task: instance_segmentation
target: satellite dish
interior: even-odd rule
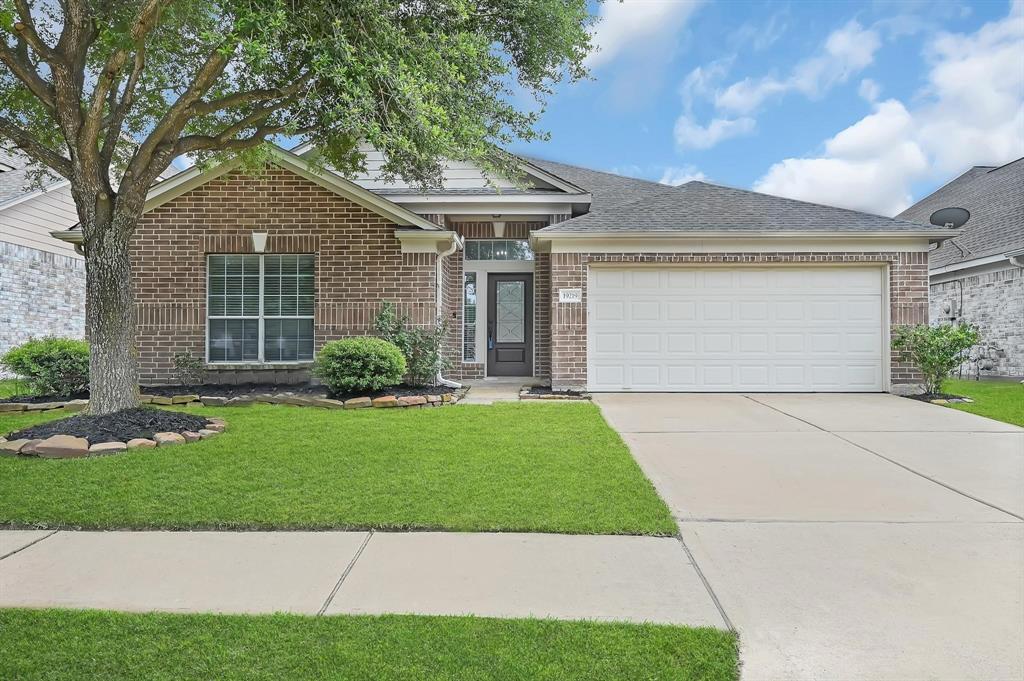
[[[953,229],[961,228],[970,218],[970,212],[965,209],[957,207],[949,207],[935,211],[930,217],[930,223],[933,225]]]

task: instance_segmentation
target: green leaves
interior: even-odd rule
[[[980,336],[976,328],[967,324],[948,324],[939,326],[919,325],[898,327],[893,331],[892,348],[897,351],[900,360],[910,362],[919,370],[923,377],[926,392],[930,394],[940,393],[943,381],[964,361],[964,353],[980,341]]]

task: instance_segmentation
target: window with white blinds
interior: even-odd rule
[[[291,362],[312,360],[314,340],[313,328],[315,284],[313,255],[210,255],[208,265],[208,362]]]

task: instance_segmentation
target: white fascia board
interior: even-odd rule
[[[555,214],[572,213],[572,203],[532,203],[518,204],[510,202],[506,203],[461,203],[455,204],[445,203],[408,203],[403,206],[414,212],[426,214],[437,213],[453,216],[472,216],[476,215],[489,216],[485,219],[491,220],[490,215],[530,215],[546,217]]]
[[[463,247],[464,241],[456,232],[438,229],[434,231],[403,229],[395,230],[395,237],[400,241],[402,253],[430,253],[439,254],[451,250],[454,245],[458,250]]]
[[[679,234],[657,233],[561,233],[540,231],[530,235],[534,250],[557,252],[793,252],[868,251],[891,252],[908,251],[925,252],[929,249],[930,233],[883,232],[867,233],[836,232],[832,233],[782,232],[709,232]]]
[[[953,264],[929,269],[929,275],[935,275],[978,267],[994,263],[1000,262],[1014,256],[1014,252],[1013,253],[1000,254],[974,259]],[[1020,252],[1024,252],[1023,248]]]
[[[67,186],[71,183],[67,180],[61,180],[44,187],[31,191],[0,204],[0,212],[35,198]]]

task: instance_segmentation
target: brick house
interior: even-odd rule
[[[429,325],[439,318],[447,323],[448,380],[520,375],[550,382],[555,389],[586,388],[597,391],[909,391],[916,377],[889,355],[888,338],[891,326],[928,320],[927,255],[930,245],[956,234],[949,230],[697,182],[675,187],[534,159],[522,159],[525,186],[491,178],[467,163],[450,163],[441,189],[423,192],[380,175],[381,155],[368,148],[366,173],[349,180],[307,162],[313,150],[301,147],[291,152],[275,150],[273,163],[260,173],[243,172],[235,165],[189,170],[153,187],[133,244],[139,319],[138,345],[144,385],[172,381],[174,353],[189,351],[205,360],[210,375],[225,382],[306,380],[315,351],[327,340],[369,333],[382,301],[392,301],[417,324]],[[75,230],[59,237],[76,240]]]
[[[935,211],[950,207],[966,208],[971,215],[960,236],[946,241],[930,254],[930,318],[933,323],[968,322],[979,327],[982,342],[971,350],[970,359],[963,368],[968,375],[1024,377],[1024,157],[1002,166],[975,166],[897,216],[901,219],[926,223]]]

